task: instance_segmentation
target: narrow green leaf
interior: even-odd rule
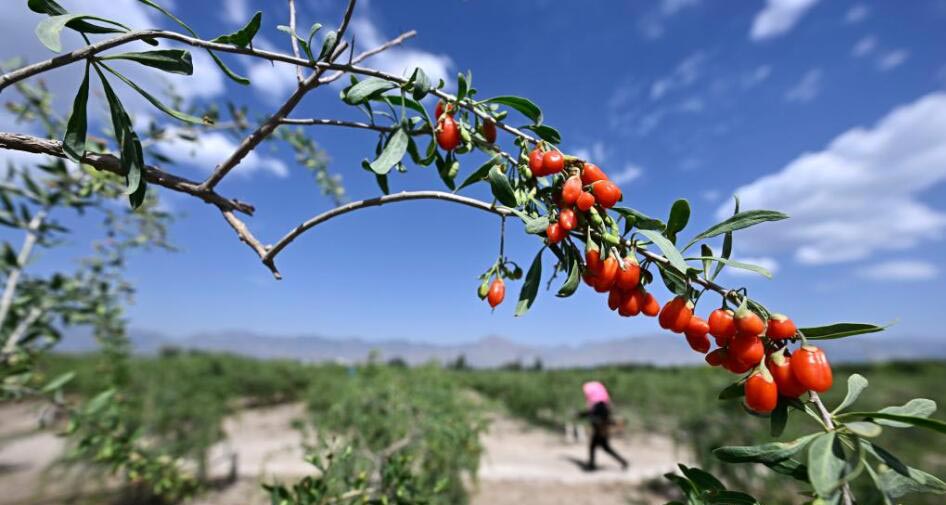
[[[488,177],[490,169],[500,160],[500,155],[496,154],[490,159],[473,172],[457,187],[456,192],[457,192],[470,185],[484,180]]]
[[[758,265],[750,264],[718,257],[708,256],[701,256],[686,258],[688,260],[699,260],[705,262],[719,262],[731,267],[742,269],[758,273],[763,276],[770,279],[772,278],[772,274],[766,269]]]
[[[390,192],[387,174],[375,174],[376,181],[380,189],[384,195],[388,195]]]
[[[42,14],[46,14],[53,16],[68,14],[67,10],[53,0],[28,0],[28,7],[33,11]],[[66,24],[67,27],[80,32],[98,34],[119,33],[125,30],[108,27],[104,27],[85,22],[80,19],[76,19]]]
[[[706,503],[712,505],[758,505],[759,501],[750,495],[742,492],[728,490],[724,490],[715,494],[709,495],[706,499]]]
[[[312,45],[312,41],[317,32],[322,28],[322,24],[318,23],[314,23],[311,27],[307,38],[305,42],[306,51],[308,59],[311,61],[315,60],[311,50]]]
[[[87,109],[89,89],[89,79],[90,71],[89,64],[86,64],[85,75],[75,97],[71,113],[68,120],[66,129],[63,140],[63,150],[70,159],[78,162],[84,155],[86,148],[87,124]]]
[[[731,399],[740,398],[744,396],[744,386],[745,380],[740,380],[729,385],[718,393],[718,400],[727,400]]]
[[[828,432],[817,435],[808,447],[808,470],[809,480],[818,496],[826,499],[837,493],[840,482],[846,463],[843,448],[835,432]]]
[[[772,437],[780,437],[784,431],[788,420],[788,402],[781,398],[780,398],[775,409],[773,411],[770,416],[770,433]]]
[[[651,230],[662,231],[666,228],[666,224],[661,220],[653,218],[634,209],[622,207],[614,207],[611,209],[624,217],[634,226],[642,230],[647,229]]]
[[[334,50],[336,46],[337,36],[337,32],[333,30],[326,33],[324,38],[323,43],[319,56],[318,60],[324,60],[331,56],[329,53]]]
[[[687,245],[684,249],[688,248],[697,242],[704,239],[711,238],[723,234],[750,227],[763,222],[783,220],[788,218],[788,216],[780,212],[768,210],[749,210],[751,211],[740,212],[729,218],[711,227],[694,237]]]
[[[774,442],[752,446],[725,446],[713,450],[713,454],[722,461],[733,463],[749,462],[770,463],[776,463],[789,458],[803,449],[819,434],[813,433],[789,442]]]
[[[493,195],[499,202],[508,207],[516,207],[518,204],[514,191],[508,179],[498,165],[493,165],[488,172],[488,179],[490,183]]]
[[[859,323],[836,323],[834,324],[819,327],[801,328],[800,330],[808,340],[821,340],[836,339],[851,336],[871,333],[883,331],[886,327],[869,324]]]
[[[388,80],[372,77],[370,77],[357,83],[351,87],[345,92],[344,99],[345,103],[352,105],[360,104],[386,91],[396,88],[396,84]]]
[[[780,461],[763,463],[766,466],[777,473],[790,476],[795,479],[802,482],[808,483],[808,471],[806,466],[793,458],[788,458]]]
[[[403,128],[398,128],[390,137],[384,149],[377,159],[370,163],[369,166],[374,173],[380,175],[384,175],[388,173],[394,165],[400,162],[406,152],[409,138]]]
[[[543,216],[536,218],[528,218],[525,222],[525,231],[530,234],[540,234],[546,232],[548,227],[550,223],[548,216]]]
[[[673,204],[666,227],[664,234],[671,242],[676,243],[676,237],[677,233],[683,230],[689,221],[691,211],[689,203],[686,199],[679,199]]]
[[[219,36],[211,41],[223,44],[230,44],[242,48],[248,47],[257,33],[261,24],[262,12],[257,11],[248,23],[238,31],[232,33]]]
[[[466,96],[469,88],[469,84],[466,77],[463,73],[458,73],[458,85],[457,100],[462,101]]]
[[[421,67],[417,67],[411,77],[409,82],[411,83],[411,91],[413,99],[418,101],[422,99],[427,95],[431,88],[431,84],[429,79]]]
[[[42,389],[42,393],[49,393],[58,390],[75,377],[76,373],[75,371],[71,371],[60,375],[45,385]]]
[[[858,418],[869,419],[877,423],[892,427],[904,427],[913,426],[925,428],[939,433],[946,434],[946,423],[938,420],[921,417],[881,412],[850,412],[837,417],[841,419]]]
[[[733,245],[733,231],[728,231],[724,235],[721,257],[728,260],[731,256]],[[710,278],[710,280],[714,280],[721,272],[725,266],[725,263],[719,262],[714,272]],[[734,196],[734,216],[739,214],[740,208],[740,202],[738,196]]]
[[[116,393],[116,389],[108,389],[98,394],[86,403],[83,410],[84,410],[86,414],[93,414],[102,410]]]
[[[158,109],[172,117],[182,121],[194,124],[204,124],[203,119],[171,108],[143,89],[135,83],[107,65],[99,64],[141,95]]]
[[[681,273],[685,275],[687,270],[687,265],[679,251],[668,239],[655,230],[641,229],[639,232],[650,240],[662,251],[664,255],[669,261],[671,265]]]
[[[841,403],[832,412],[832,414],[837,414],[853,404],[868,385],[868,380],[861,375],[855,373],[850,376],[847,381],[848,389],[845,397]]]
[[[101,57],[102,60],[127,60],[136,62],[140,64],[161,70],[172,73],[184,75],[193,75],[193,67],[192,58],[189,51],[176,49],[160,50],[114,54]]]
[[[722,491],[726,489],[724,485],[713,475],[699,468],[691,468],[679,463],[678,466],[686,477],[694,484],[699,491],[703,492],[712,491],[710,492]]]
[[[706,258],[712,258],[714,255],[712,249],[709,245],[705,244],[701,244],[701,255],[704,259],[702,260],[703,268],[703,274],[705,278],[709,279],[711,275],[710,271],[713,263],[712,260]]]
[[[151,0],[140,0],[138,1],[156,10],[173,21],[186,31],[191,35],[199,38],[199,35],[184,22],[172,13]],[[219,57],[216,53],[208,49],[207,51],[217,66],[232,80],[242,85],[250,85],[250,80],[237,74],[228,67]]]
[[[859,441],[865,450],[883,462],[886,467],[881,469],[878,473],[880,487],[889,497],[898,498],[906,494],[914,492],[921,492],[937,494],[946,494],[946,483],[929,473],[910,467],[903,463],[895,456],[879,446],[863,439]]]
[[[537,134],[542,139],[552,144],[560,144],[562,139],[559,131],[547,125],[528,125],[521,128],[523,129],[530,130]]]
[[[558,297],[562,297],[562,298],[571,296],[577,289],[580,283],[580,267],[577,259],[572,258],[568,270],[568,277],[556,295]]]
[[[87,14],[63,14],[61,15],[51,16],[40,21],[35,30],[36,35],[43,45],[54,52],[59,52],[62,50],[61,37],[61,33],[68,23],[78,20],[92,19],[111,24],[123,28],[125,32],[130,30],[127,26],[111,20]]]
[[[528,99],[516,96],[499,96],[483,100],[483,103],[495,103],[508,106],[519,112],[531,120],[534,125],[541,125],[543,117],[541,109],[538,106]]]
[[[535,257],[526,275],[516,308],[515,312],[515,316],[519,317],[525,314],[530,309],[534,302],[538,292],[542,274],[542,255],[545,249],[543,246],[539,251]]]
[[[855,422],[844,423],[845,427],[855,434],[861,437],[873,438],[879,436],[882,432],[881,426],[872,422],[862,421],[853,421]]]

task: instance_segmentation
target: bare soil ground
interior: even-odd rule
[[[613,439],[612,444],[632,465],[624,471],[607,455],[599,451],[597,472],[585,472],[581,466],[588,456],[585,443],[568,442],[563,435],[532,427],[520,421],[497,414],[484,441],[485,449],[478,480],[472,491],[474,505],[537,504],[599,505],[637,503],[663,503],[667,500],[648,491],[646,483],[673,469],[678,461],[688,462],[688,456],[675,448],[669,439],[652,435],[640,434]],[[211,475],[223,479],[231,470],[231,462],[235,454],[237,481],[233,484],[207,493],[194,502],[201,505],[247,505],[268,502],[259,487],[260,482],[290,481],[311,473],[311,467],[304,462],[300,434],[290,426],[292,421],[304,415],[301,403],[247,410],[225,422],[229,440],[213,450],[211,457]],[[65,447],[61,438],[51,431],[36,431],[37,406],[28,404],[0,407],[0,505],[72,503],[70,497],[91,492],[95,483],[78,486],[83,477],[73,473],[68,476],[47,469],[61,456]]]

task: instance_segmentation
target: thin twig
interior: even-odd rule
[[[336,126],[370,130],[382,132],[389,132],[393,131],[398,127],[380,125],[362,122],[332,119],[312,118],[285,118],[280,121],[281,124],[290,125],[313,126]],[[417,135],[430,134],[430,130],[426,128],[421,128],[408,131],[408,135]]]
[[[221,210],[223,217],[234,230],[237,234],[241,241],[248,245],[261,259],[264,264],[269,268],[273,275],[277,280],[281,279],[281,275],[276,268],[272,259],[268,257],[267,250],[251,232],[243,221],[236,217],[232,211],[226,210]]]
[[[39,237],[39,230],[46,218],[46,211],[39,211],[32,218],[25,229],[26,235],[18,255],[17,256],[17,264],[11,268],[7,278],[2,296],[0,299],[0,329],[2,329],[12,304],[19,280],[23,270],[31,255],[34,247]]]
[[[289,18],[291,49],[292,47],[293,55],[297,58],[301,58],[298,41],[296,37],[296,9],[294,0],[288,0],[289,10]],[[297,82],[301,85],[304,79],[301,65],[296,65]]]
[[[272,262],[281,251],[300,235],[321,223],[359,209],[384,205],[390,203],[413,200],[441,200],[461,204],[503,216],[513,214],[510,209],[468,197],[451,193],[439,191],[413,191],[411,192],[404,192],[363,200],[348,203],[320,214],[300,224],[283,237],[265,253],[262,260]]]
[[[14,352],[19,342],[26,334],[29,329],[42,315],[44,310],[39,307],[32,307],[25,318],[21,320],[11,333],[0,352],[0,357],[3,361]]]
[[[194,196],[223,209],[238,211],[251,216],[255,210],[253,206],[235,199],[226,198],[211,190],[202,190],[199,183],[174,175],[152,166],[146,166],[143,175],[146,181],[172,190]],[[5,149],[49,155],[61,158],[66,158],[61,142],[22,134],[0,132],[0,149]],[[118,175],[124,176],[125,172],[121,165],[120,159],[110,154],[87,153],[81,162],[98,170],[109,172]]]
[[[408,39],[412,38],[417,35],[415,29],[401,34],[401,35],[373,49],[361,53],[354,57],[349,61],[349,65],[359,63],[372,56],[387,50],[393,47],[401,44]],[[343,71],[336,71],[336,72],[320,79],[320,83],[324,84],[332,82],[343,76],[346,73]]]

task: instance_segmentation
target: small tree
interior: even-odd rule
[[[858,374],[851,377],[845,401],[830,411],[817,394],[831,387],[831,367],[814,342],[883,330],[876,325],[847,323],[801,328],[749,296],[745,289],[727,289],[714,281],[723,268],[741,268],[767,274],[763,268],[731,260],[735,231],[788,217],[776,211],[735,209],[734,215],[684,241],[680,238],[692,212],[686,200],[674,201],[666,222],[621,205],[621,191],[593,162],[559,151],[560,132],[545,123],[541,108],[526,98],[505,95],[480,98],[470,72],[458,75],[456,93],[446,92],[444,82],[432,82],[420,67],[405,77],[358,65],[363,60],[415,36],[413,31],[356,55],[346,37],[356,2],[350,0],[337,30],[324,32],[318,44],[319,23],[300,35],[292,0],[288,25],[279,27],[289,36],[291,54],[260,50],[251,46],[263,16],[257,12],[243,29],[208,40],[201,38],[181,20],[151,0],[139,0],[177,23],[185,33],[156,29],[135,30],[105,18],[68,13],[52,0],[29,0],[29,8],[46,16],[37,27],[38,38],[51,50],[61,53],[60,33],[66,28],[80,33],[89,45],[0,75],[0,90],[68,64],[84,65],[85,70],[61,141],[14,133],[0,133],[0,147],[76,161],[86,171],[121,178],[132,208],[147,216],[148,184],[194,196],[216,207],[235,232],[277,279],[276,257],[297,238],[321,223],[363,208],[425,198],[455,203],[498,215],[501,222],[498,259],[482,274],[478,294],[495,307],[505,298],[505,281],[524,278],[514,312],[523,316],[535,302],[542,281],[543,255],[549,251],[556,260],[554,275],[565,277],[556,296],[571,297],[583,280],[597,291],[609,294],[609,305],[623,315],[659,315],[660,326],[685,335],[691,347],[706,354],[712,334],[719,348],[707,354],[707,361],[740,375],[737,381],[720,393],[722,399],[745,397],[748,412],[769,418],[776,436],[784,429],[790,409],[802,412],[814,421],[815,431],[796,440],[745,447],[721,447],[717,457],[731,463],[758,463],[810,485],[813,503],[855,503],[848,482],[869,477],[888,504],[909,491],[944,493],[946,485],[936,477],[910,467],[875,443],[884,428],[918,427],[946,433],[946,423],[929,418],[937,406],[929,399],[915,399],[871,413],[850,409],[868,382]],[[249,81],[228,68],[219,55],[226,53],[295,65],[299,84],[282,105],[244,135],[238,147],[203,181],[191,181],[146,163],[140,136],[112,86],[129,85],[165,114],[196,129],[216,128],[217,117],[183,112],[168,105],[110,66],[111,59],[127,60],[167,72],[192,73],[190,51],[178,49],[115,53],[109,51],[140,40],[155,46],[167,40],[209,52],[226,76],[243,85]],[[270,245],[264,245],[238,215],[252,216],[253,206],[218,193],[215,188],[252,151],[274,136],[290,143],[326,193],[340,201],[344,196],[338,178],[327,173],[314,143],[300,130],[286,130],[289,125],[358,128],[379,135],[374,157],[361,164],[377,181],[382,197],[346,203],[304,221]],[[368,114],[369,122],[292,116],[306,95],[344,77],[350,80],[341,93],[341,101]],[[726,490],[714,477],[693,469],[683,469],[686,478],[679,478],[691,503],[752,503],[753,498]],[[503,239],[506,219],[519,220],[540,246],[526,273],[504,255]],[[407,159],[419,166],[434,166],[449,192],[436,190],[389,193],[391,175],[406,170]],[[98,143],[88,134],[87,107],[91,78],[98,80],[107,100],[115,142]],[[327,496],[318,478],[292,488],[273,488],[274,499],[304,502]],[[710,292],[720,296],[720,307],[706,322],[693,314],[693,305]],[[487,183],[495,200],[488,202],[457,194],[468,186]],[[489,159],[459,180],[463,156],[477,150]],[[404,465],[378,470],[396,488],[411,479]],[[11,353],[23,346],[20,334],[0,317]],[[661,308],[652,291],[658,278],[675,297]],[[17,223],[31,236],[42,227],[24,216]],[[7,283],[23,262],[7,254]],[[432,116],[421,101],[429,96],[438,103]],[[714,251],[707,241],[722,236],[721,251]],[[63,199],[81,194],[78,188],[65,188]],[[501,132],[511,139],[508,151],[496,136]],[[359,493],[335,496],[342,500],[366,495],[363,487]],[[89,36],[108,33],[108,37],[92,44]],[[335,474],[323,467],[323,479]],[[131,456],[121,463],[132,469]],[[698,245],[700,253],[684,255]]]

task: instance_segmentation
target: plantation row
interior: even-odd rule
[[[125,394],[137,403],[137,418],[127,420],[153,437],[170,456],[202,462],[210,446],[227,435],[221,431],[223,418],[241,408],[304,400],[311,424],[326,440],[314,453],[338,449],[340,440],[351,449],[338,451],[329,470],[341,477],[337,484],[347,491],[358,475],[369,475],[379,456],[400,459],[389,467],[412,473],[412,489],[400,490],[414,502],[428,499],[435,503],[465,503],[464,474],[475,475],[481,451],[479,438],[486,426],[486,411],[497,406],[534,424],[557,430],[583,406],[580,392],[583,381],[594,379],[607,383],[620,416],[626,420],[630,432],[665,434],[695,453],[699,465],[723,478],[735,488],[750,491],[764,503],[788,501],[805,487],[801,485],[770,485],[775,474],[760,465],[724,465],[710,452],[721,445],[748,444],[772,439],[767,420],[741,414],[741,401],[718,401],[715,394],[732,380],[722,370],[705,367],[661,368],[620,366],[546,371],[478,370],[452,370],[433,365],[408,369],[396,363],[347,367],[329,364],[309,365],[291,361],[261,361],[221,354],[167,351],[154,358],[132,357],[130,365],[136,372]],[[935,398],[946,378],[946,364],[939,362],[837,367],[837,381],[844,381],[853,370],[869,370],[874,394],[859,401],[858,408],[875,409],[906,393]],[[935,476],[946,473],[936,434],[921,430],[887,430],[879,442],[896,447],[899,457],[908,464],[926,466]],[[42,362],[43,373],[53,377],[62,371],[77,370],[76,376],[66,387],[66,395],[90,398],[105,388],[100,357],[53,355]],[[863,478],[852,482],[861,504],[883,503]],[[792,423],[779,440],[791,440],[811,428],[802,422]],[[934,504],[941,497],[911,494],[909,504]],[[835,404],[843,394],[840,388],[826,394],[826,400]]]

